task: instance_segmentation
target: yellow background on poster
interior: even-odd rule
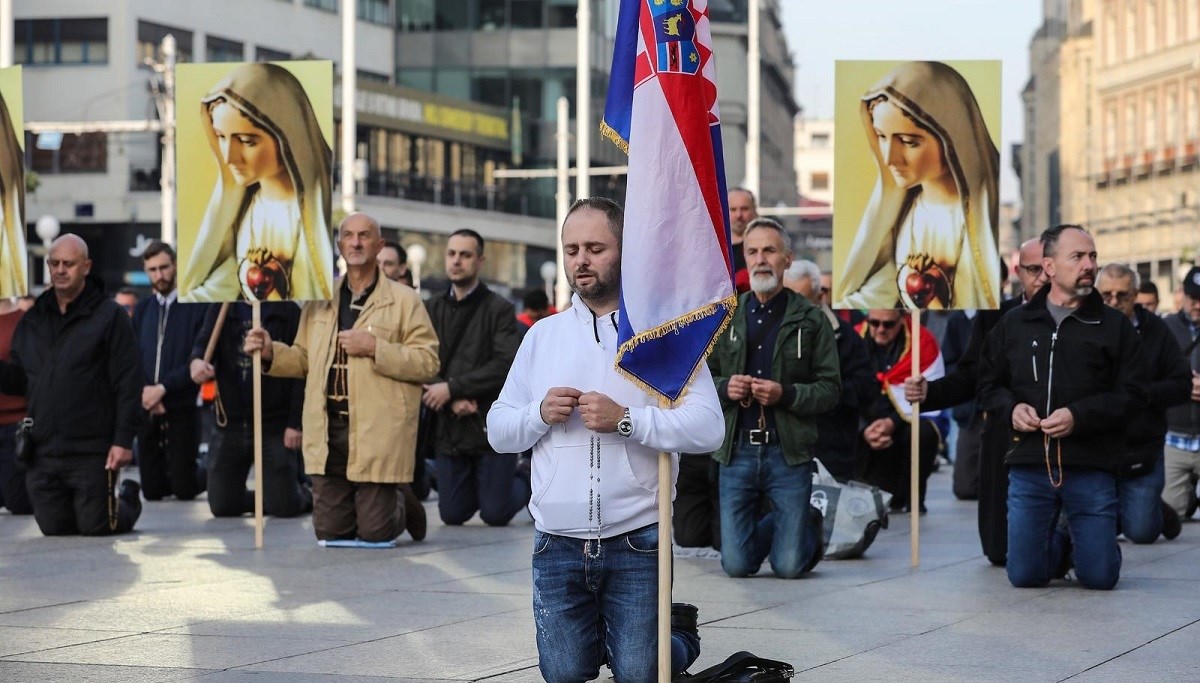
[[[3,98],[8,120],[0,122],[0,180],[3,184],[3,234],[0,238],[0,297],[8,298],[27,295],[29,260],[25,238],[27,217],[23,215],[25,184],[22,66],[0,69],[0,94]]]
[[[176,72],[176,98],[177,230],[176,243],[180,268],[186,268],[219,173],[218,161],[210,147],[203,120],[204,112],[201,102],[210,91],[231,72],[244,63],[218,63],[180,64]],[[291,72],[301,83],[313,108],[325,142],[332,151],[334,132],[333,109],[333,76],[332,63],[328,61],[285,61],[275,63]],[[332,242],[332,233],[325,236]]]
[[[863,96],[894,68],[911,60],[870,61],[837,61],[835,65],[835,105],[834,112],[836,136],[834,154],[835,187],[833,229],[833,278],[835,289],[852,242],[858,229],[878,176],[878,169],[871,150],[860,110]],[[967,82],[973,92],[994,145],[1000,149],[1001,101],[1001,60],[938,60],[959,72]]]

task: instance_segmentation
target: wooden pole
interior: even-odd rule
[[[909,503],[911,518],[911,533],[910,542],[911,566],[916,568],[919,564],[920,474],[920,457],[919,448],[920,426],[920,402],[914,402],[911,406],[910,439],[910,482]],[[921,311],[914,308],[911,312],[912,318],[912,329],[910,342],[911,354],[911,377],[916,378],[921,376],[920,363]]]
[[[254,461],[255,483],[254,502],[255,524],[255,548],[260,550],[263,546],[264,520],[263,497],[263,462],[262,453],[263,445],[262,422],[262,366],[261,349],[253,354],[252,382],[254,433]],[[260,302],[252,299],[252,328],[261,328],[261,315]]]
[[[221,306],[204,353],[203,359],[205,363],[211,363],[219,337],[231,303],[225,301]]]
[[[670,625],[672,596],[672,458],[670,453],[660,451],[658,474],[658,639],[658,683],[671,683],[671,629]]]

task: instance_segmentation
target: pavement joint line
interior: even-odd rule
[[[492,674],[478,678],[471,679],[471,683],[477,683],[491,679],[512,674],[523,671],[526,671],[539,668],[539,663],[530,665]]]
[[[40,654],[82,645],[91,645],[144,635],[147,633],[142,632],[128,632],[116,636],[78,643],[74,643],[45,648],[32,650],[22,653],[14,653],[0,658],[0,662],[10,662],[25,661],[13,659],[14,657],[18,657],[35,654]],[[54,663],[52,662],[40,662],[43,663]],[[77,630],[86,630],[84,629],[74,629]]]
[[[886,647],[914,638],[921,637],[948,627],[969,621],[986,613],[986,612],[969,614],[961,619],[913,634],[894,634],[899,637],[871,647],[801,670],[795,672],[800,673],[810,671]]]
[[[1124,652],[1118,654],[1065,678],[1061,679],[1058,683],[1069,680],[1100,667],[1168,636],[1200,623],[1200,619],[1197,619],[1153,638]]]
[[[42,605],[27,607],[4,611],[0,611],[0,616],[12,614],[17,614],[25,612],[57,607],[66,606],[85,603],[91,600],[82,599],[47,605]]]

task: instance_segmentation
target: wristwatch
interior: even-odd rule
[[[623,437],[630,437],[633,432],[633,425],[631,419],[629,408],[625,408],[623,417],[617,424],[616,430],[619,435]]]

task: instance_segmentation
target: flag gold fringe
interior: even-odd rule
[[[618,147],[621,151],[627,155],[629,154],[629,142],[614,129],[602,120],[600,126],[600,133]]]
[[[719,307],[724,307],[726,314],[709,341],[706,349],[689,373],[687,383],[690,384],[700,364],[705,362],[731,321],[737,306],[737,294],[735,293],[724,299],[688,313],[683,316],[666,322],[652,329],[636,334],[618,348],[616,362],[616,371],[648,394],[660,396],[660,402],[673,408],[686,394],[686,389],[673,402],[646,381],[622,367],[620,363],[625,354],[644,342],[660,338],[677,332],[685,326],[710,316],[716,312]]]

